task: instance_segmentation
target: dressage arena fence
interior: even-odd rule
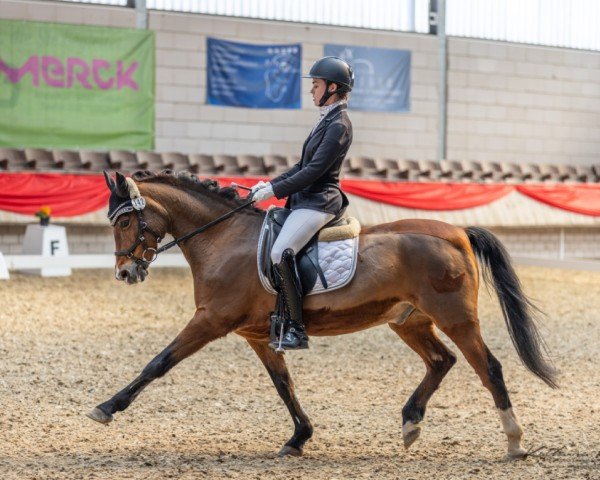
[[[29,270],[33,269],[62,267],[79,269],[113,268],[115,259],[114,255],[102,254],[85,254],[81,255],[70,255],[62,257],[55,256],[29,255],[11,255],[3,256],[8,270]],[[188,264],[182,254],[166,254],[158,256],[156,262],[153,262],[152,267],[187,267]]]

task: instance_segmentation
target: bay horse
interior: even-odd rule
[[[428,401],[457,359],[439,338],[436,328],[445,333],[457,346],[492,396],[508,441],[508,458],[523,458],[528,454],[521,445],[522,429],[512,408],[499,361],[492,354],[482,339],[477,310],[479,281],[478,258],[481,264],[486,282],[495,288],[510,336],[521,360],[527,368],[551,387],[556,387],[556,371],[547,358],[547,351],[534,322],[534,306],[525,295],[505,249],[496,237],[485,229],[476,227],[460,228],[438,221],[408,219],[364,228],[360,234],[358,263],[354,279],[345,288],[306,297],[304,301],[304,316],[308,334],[318,336],[348,334],[385,323],[422,358],[426,367],[425,376],[402,409],[402,434],[405,447],[410,447],[419,437]],[[190,321],[169,345],[151,361],[129,385],[88,413],[89,418],[104,424],[111,422],[115,413],[125,410],[146,386],[210,342],[233,332],[243,337],[262,361],[292,418],[295,432],[278,454],[299,456],[313,433],[311,422],[298,401],[284,358],[269,348],[270,318],[275,299],[260,283],[257,269],[256,252],[264,211],[250,206],[245,208],[235,189],[219,187],[214,180],[200,180],[191,173],[137,172],[128,180],[118,172],[115,181],[105,173],[112,198],[129,200],[132,188],[146,200],[143,212],[130,211],[119,215],[114,225],[116,252],[115,274],[117,279],[133,284],[144,280],[161,238],[168,233],[177,238],[190,237],[178,243],[192,270],[196,310]],[[185,235],[208,222],[211,226],[196,236]]]

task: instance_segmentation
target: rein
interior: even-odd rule
[[[142,215],[143,205],[141,209],[135,208],[138,219],[138,239],[127,249],[121,250],[113,252],[115,256],[125,256],[133,260],[147,270],[149,264],[155,261],[159,253],[161,253],[205,231],[215,225],[229,218],[239,211],[253,204],[254,200],[250,200],[219,217],[196,229],[168,243],[157,249],[152,248],[147,246],[146,239],[143,232],[147,231],[155,237],[157,245],[160,243],[162,237],[149,228]],[[133,251],[140,245],[144,246],[144,250],[141,258],[134,255]],[[146,258],[146,252],[150,254]]]
[[[177,238],[161,247],[156,251],[156,255],[163,252],[176,245],[198,234],[203,232],[213,226],[231,217],[235,213],[249,206],[255,202],[251,200],[239,206],[214,220],[178,238]]]

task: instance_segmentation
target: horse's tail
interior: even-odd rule
[[[474,227],[467,227],[465,231],[473,249],[482,266],[484,280],[488,286],[493,285],[496,291],[506,324],[512,341],[523,364],[533,373],[554,389],[558,387],[556,380],[557,371],[547,358],[548,350],[537,328],[532,313],[533,309],[539,311],[523,292],[520,282],[513,268],[508,253],[500,241],[490,232],[484,228]]]

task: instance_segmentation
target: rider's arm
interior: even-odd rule
[[[279,176],[275,178],[270,181],[272,184],[278,182],[287,178],[297,173],[301,169],[301,165],[302,159],[298,162],[292,167],[290,169]]]
[[[305,166],[283,180],[279,178],[272,180],[271,182],[275,196],[279,199],[286,197],[303,189],[310,185],[320,178],[331,166],[333,162],[337,159],[342,151],[348,147],[350,138],[347,126],[342,123],[334,123],[328,127],[320,144],[312,158]]]

